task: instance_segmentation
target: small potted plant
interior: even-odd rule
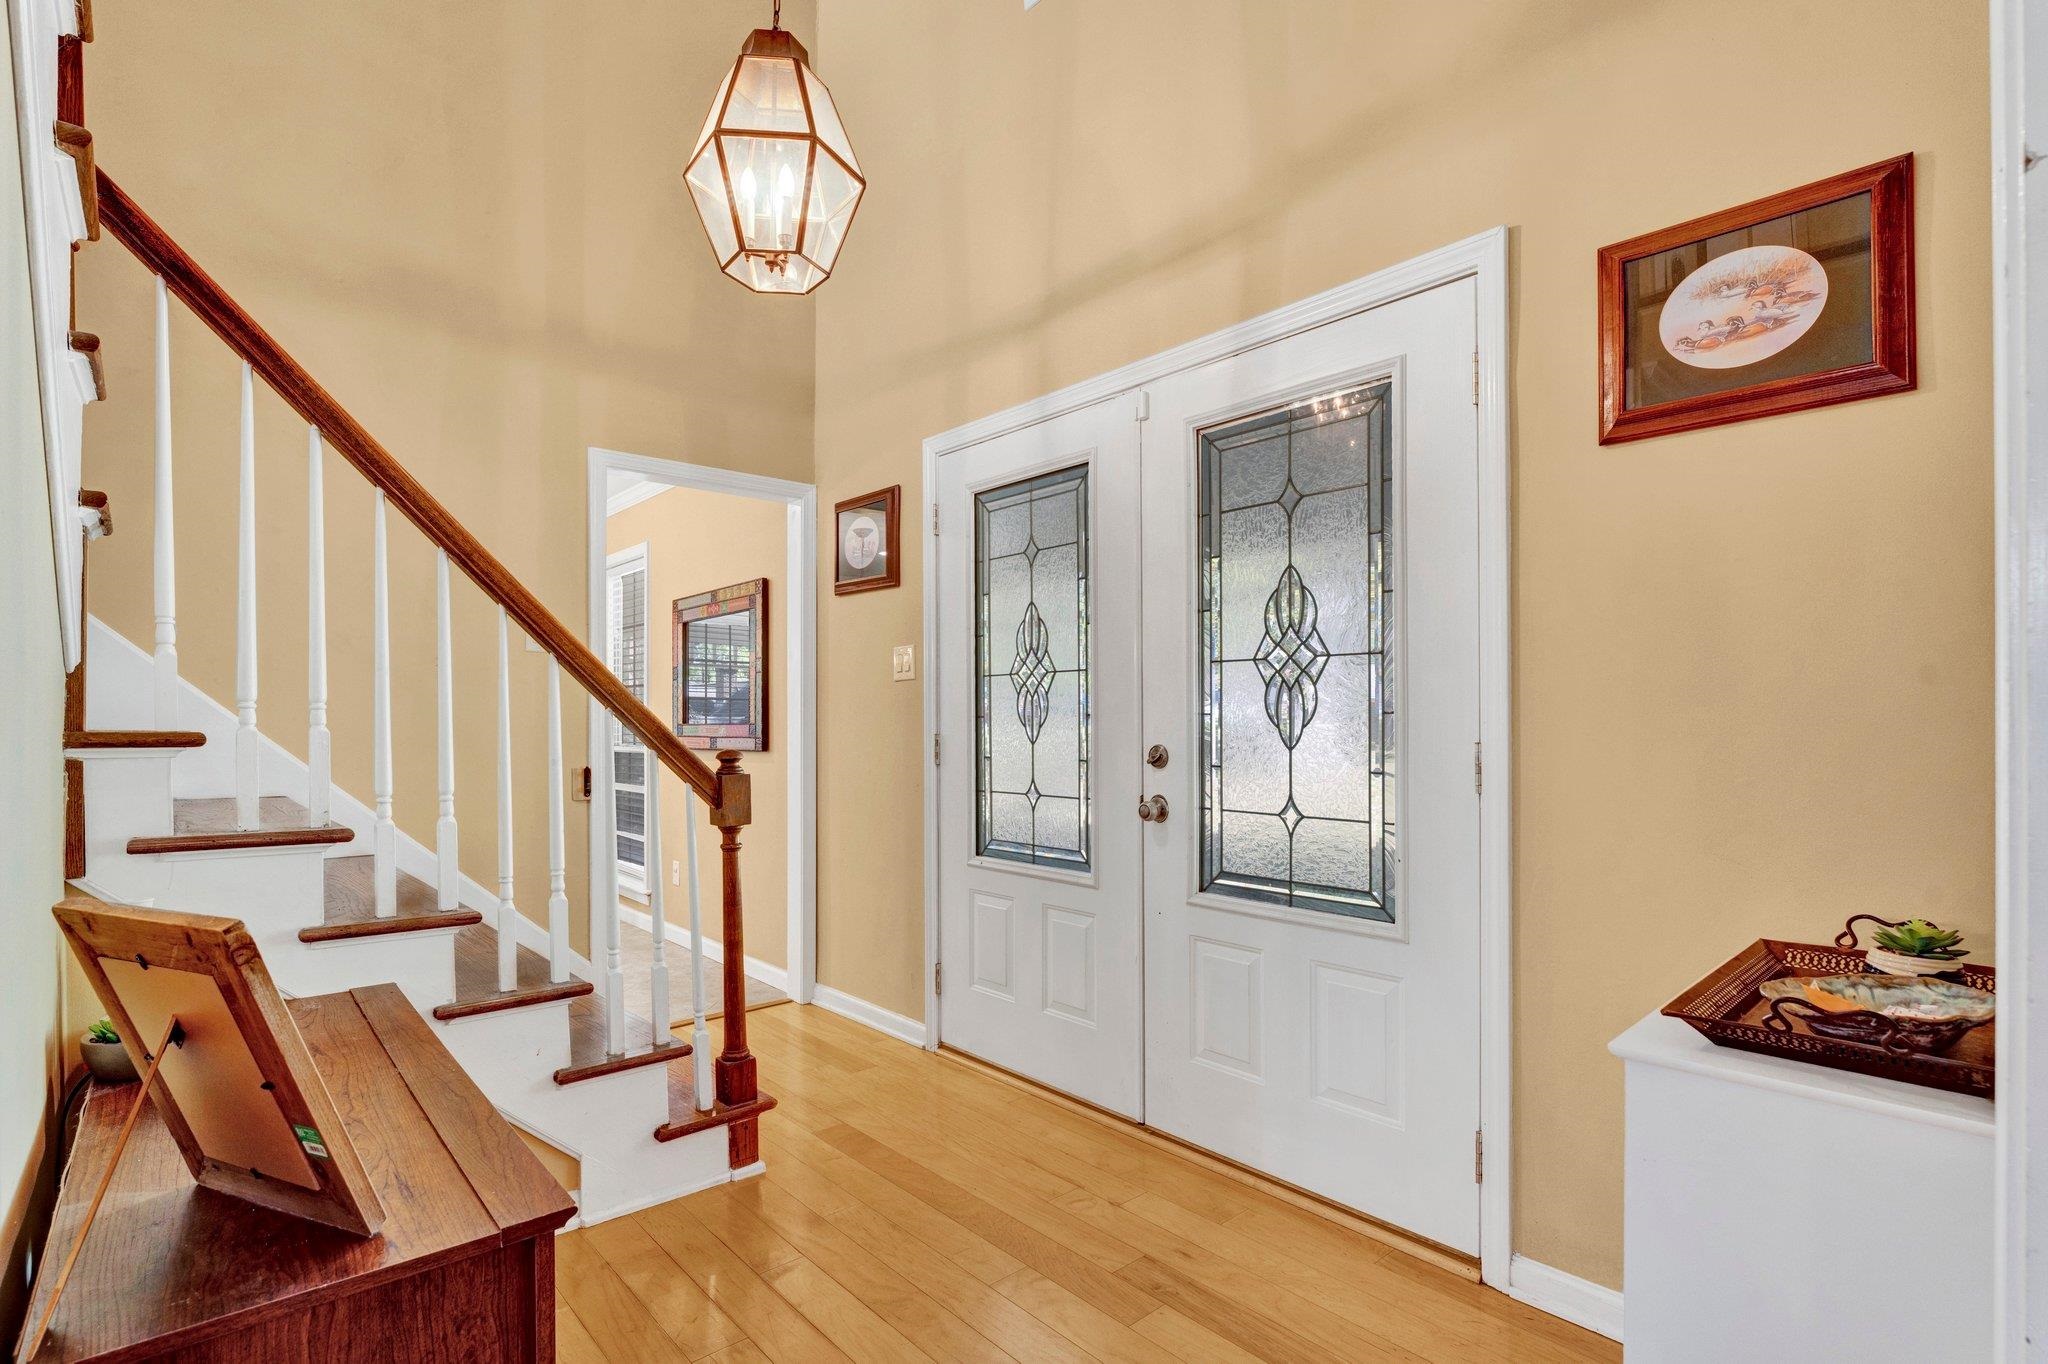
[[[1873,935],[1874,945],[1866,950],[1865,960],[1869,967],[1886,974],[1908,976],[1933,976],[1957,970],[1959,960],[1969,954],[1959,946],[1963,937],[1959,931],[1942,929],[1926,920],[1916,918],[1894,926],[1876,928]]]
[[[140,1080],[133,1061],[109,1020],[103,1017],[91,1026],[81,1040],[81,1055],[88,1069],[99,1082],[107,1084],[133,1083]]]

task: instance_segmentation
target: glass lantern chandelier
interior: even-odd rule
[[[793,36],[779,28],[779,0],[771,29],[753,31],[719,90],[693,149],[684,178],[723,272],[758,293],[809,294],[830,275],[861,197],[865,182],[830,95],[810,67],[806,50]]]

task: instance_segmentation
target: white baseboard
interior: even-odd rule
[[[1510,1259],[1508,1295],[1532,1307],[1620,1342],[1623,1338],[1623,1294],[1517,1254]]]
[[[815,990],[813,1004],[920,1048],[927,1046],[927,1029],[925,1024],[820,983]]]
[[[766,962],[749,954],[744,958],[744,970],[747,977],[789,994],[787,968]],[[620,922],[631,924],[646,932],[652,933],[651,915],[621,903]],[[665,938],[669,943],[688,948],[689,936],[686,927],[670,922],[665,925]],[[709,961],[723,962],[722,944],[716,938],[706,937],[703,942],[704,955]]]

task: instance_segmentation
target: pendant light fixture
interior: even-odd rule
[[[771,28],[753,30],[720,89],[693,148],[684,178],[722,271],[757,293],[810,293],[830,275],[866,184],[830,95],[810,67],[805,47],[779,26],[780,0],[776,0]]]

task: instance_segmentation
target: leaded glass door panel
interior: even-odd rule
[[[938,524],[932,568],[938,596],[939,798],[940,1020],[945,1042],[1120,1113],[1142,1116],[1142,893],[1136,824],[1138,719],[1138,426],[1127,398],[1077,412],[941,456],[937,478]]]
[[[1478,444],[1473,392],[1474,286],[1465,281],[1404,299],[1149,385],[1143,448],[1144,739],[1171,755],[1166,767],[1145,769],[1144,797],[1164,799],[1170,817],[1141,824],[1146,902],[1146,1121],[1179,1137],[1462,1251],[1478,1249],[1478,1203],[1471,1152],[1478,1119],[1478,801],[1472,774],[1478,727]]]
[[[1204,429],[1197,441],[1196,563],[1200,645],[1201,887],[1208,892],[1389,923],[1395,922],[1394,582],[1389,574],[1392,382],[1381,378]]]

